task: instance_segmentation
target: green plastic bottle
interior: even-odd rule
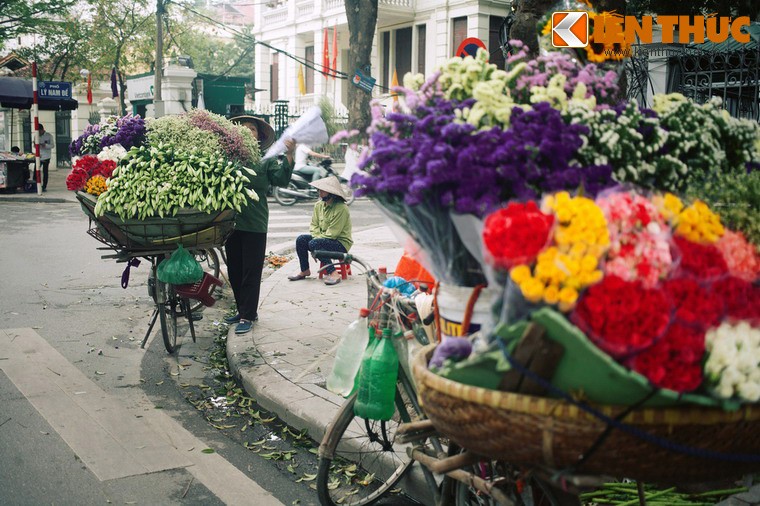
[[[355,415],[364,418],[385,421],[390,419],[395,411],[395,403],[396,385],[398,370],[398,357],[391,338],[391,330],[387,328],[383,330],[382,338],[376,342],[368,361],[363,361],[360,373],[360,381],[354,409]]]

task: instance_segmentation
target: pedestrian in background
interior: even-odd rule
[[[327,174],[327,170],[319,166],[309,165],[308,160],[309,156],[325,159],[330,158],[329,155],[320,154],[314,151],[307,144],[298,144],[295,153],[295,163],[294,170],[305,175],[309,175],[312,182],[325,177]]]
[[[45,131],[43,124],[38,125],[39,133],[40,161],[42,172],[42,191],[45,192],[48,181],[49,171],[49,166],[52,155],[53,139],[50,133]],[[35,169],[34,179],[37,181],[37,174]]]
[[[334,175],[309,183],[319,190],[320,199],[315,205],[311,222],[309,234],[300,235],[296,241],[296,251],[299,259],[301,271],[297,274],[287,277],[291,281],[301,280],[311,275],[309,264],[309,252],[320,250],[347,253],[353,244],[352,237],[352,227],[350,214],[340,182]],[[335,285],[341,281],[341,277],[329,259],[318,258],[316,259],[329,264],[325,270],[324,283],[328,285]]]
[[[251,181],[245,186],[256,192],[259,197],[258,201],[248,200],[247,204],[237,216],[234,230],[226,242],[225,247],[229,279],[237,307],[237,315],[224,319],[229,324],[237,323],[235,333],[243,334],[251,330],[253,323],[257,320],[261,281],[266,253],[267,234],[269,213],[266,195],[269,185],[286,186],[292,174],[295,143],[291,140],[285,141],[287,149],[283,161],[274,156],[250,168],[257,174],[249,177]],[[230,119],[234,122],[248,127],[258,141],[262,153],[271,146],[275,139],[274,130],[265,120],[251,116],[244,116]]]

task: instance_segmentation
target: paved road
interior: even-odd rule
[[[288,478],[263,459],[253,459],[249,451],[231,444],[194,413],[174,383],[195,380],[203,373],[196,356],[212,345],[214,324],[229,306],[229,300],[208,309],[195,346],[185,342],[177,357],[167,357],[160,338],[152,337],[144,351],[139,347],[152,310],[146,287],[147,269],[143,265],[134,271],[126,291],[118,283],[124,265],[101,259],[97,242],[85,234],[87,221],[77,204],[70,202],[40,203],[0,200],[0,235],[3,252],[0,256],[0,450],[0,504],[101,504],[108,501],[124,504],[292,504],[316,504],[315,493],[306,487],[293,487],[293,477]],[[297,235],[307,231],[313,203],[283,208],[273,202],[270,250],[278,243],[291,248]],[[352,205],[358,228],[378,221],[369,201]]]

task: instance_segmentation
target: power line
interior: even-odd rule
[[[308,68],[312,69],[327,77],[333,77],[341,79],[348,79],[348,74],[338,70],[306,59],[298,56],[259,40],[250,35],[240,31],[201,13],[185,5],[177,3],[177,5],[201,18],[206,20],[254,44],[259,44],[287,57],[292,59]]]

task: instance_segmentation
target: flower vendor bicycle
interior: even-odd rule
[[[178,319],[184,317],[187,321],[193,342],[196,338],[193,313],[214,303],[213,293],[221,283],[217,278],[220,271],[219,257],[214,248],[222,246],[233,229],[235,213],[229,210],[213,213],[203,213],[193,210],[183,210],[174,217],[154,218],[143,220],[123,220],[111,215],[96,217],[94,213],[95,199],[83,192],[77,192],[77,198],[90,220],[87,233],[105,245],[116,253],[101,258],[111,258],[127,264],[122,276],[122,287],[127,288],[131,268],[140,265],[140,258],[147,260],[151,266],[148,281],[148,292],[155,305],[148,329],[140,346],[144,348],[156,322],[159,321],[164,344],[168,353],[173,353],[177,348]],[[158,265],[176,249],[178,244],[183,244],[205,271],[200,282],[189,285],[175,285],[161,281],[157,275]]]
[[[360,259],[349,254],[319,251],[314,256],[336,259],[344,263],[356,263],[364,267],[367,278],[370,313],[377,325],[391,327],[404,337],[394,338],[393,343],[398,352],[399,365],[395,396],[395,412],[389,421],[368,420],[354,415],[358,395],[356,390],[350,395],[328,427],[319,447],[319,466],[316,485],[320,503],[324,506],[344,505],[359,506],[372,504],[391,491],[417,460],[422,464],[421,469],[430,493],[436,505],[508,504],[513,505],[579,505],[577,495],[564,493],[550,485],[551,476],[542,476],[536,469],[526,473],[509,464],[476,457],[438,433],[426,416],[418,401],[418,392],[410,369],[408,347],[428,344],[414,301],[397,290],[383,287],[377,272]],[[354,462],[357,466],[340,467],[341,458]]]

